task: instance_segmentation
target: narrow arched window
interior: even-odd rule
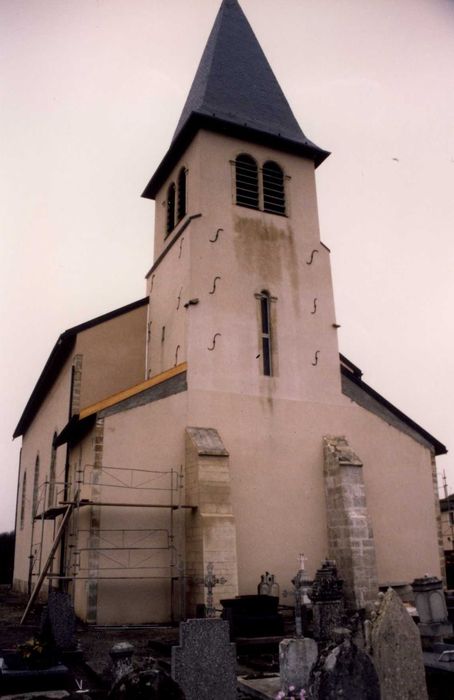
[[[252,208],[258,209],[259,205],[259,197],[258,170],[256,161],[250,156],[246,154],[241,154],[236,158],[235,165],[236,197],[236,204]]]
[[[283,171],[278,164],[272,161],[268,161],[264,164],[262,173],[263,181],[263,207],[265,212],[267,212],[285,215],[285,200],[284,177]]]
[[[178,177],[178,183],[177,206],[177,220],[178,222],[185,216],[186,212],[186,170],[183,166],[180,171]]]
[[[272,340],[271,335],[270,299],[268,291],[263,290],[259,296],[260,304],[261,330],[262,352],[262,360],[263,374],[266,376],[272,376],[272,365],[271,344]]]
[[[54,505],[55,492],[56,472],[56,462],[57,448],[55,444],[57,438],[57,434],[58,433],[54,432],[51,449],[50,469],[49,476],[48,508]]]
[[[35,463],[34,478],[33,489],[32,512],[32,520],[36,516],[37,512],[38,504],[39,478],[40,464],[39,455],[37,455]]]
[[[174,228],[175,226],[175,204],[176,188],[174,183],[171,183],[168,189],[167,194],[167,216],[166,231],[168,235]]]
[[[25,470],[23,474],[22,485],[21,503],[20,514],[20,529],[22,530],[24,526],[25,514],[26,492],[26,480],[27,474]]]

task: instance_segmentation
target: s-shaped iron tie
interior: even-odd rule
[[[212,240],[210,237],[209,241],[213,243],[217,241],[220,233],[222,231],[223,233],[224,229],[222,228],[218,228],[216,232],[215,236]]]
[[[315,353],[315,355],[314,362],[312,362],[312,366],[316,366],[318,363],[318,359],[320,352],[318,349]]]
[[[216,282],[217,280],[221,280],[221,277],[219,276],[217,276],[214,278],[212,291],[209,292],[210,295],[213,295],[215,293],[216,289]]]
[[[221,336],[221,333],[216,333],[213,337],[212,343],[212,347],[207,348],[209,349],[207,350],[212,351],[215,349],[216,342],[216,338]]]
[[[310,259],[311,260],[307,261],[306,262],[307,265],[311,265],[313,261],[315,253],[317,253],[319,252],[318,249],[314,249],[311,254]]]

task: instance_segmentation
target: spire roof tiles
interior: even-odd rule
[[[237,0],[223,0],[207,43],[168,152],[143,194],[147,197],[153,197],[165,176],[200,127],[231,134],[252,141],[264,142],[282,150],[296,152],[311,158],[317,166],[329,155],[305,137],[298,123],[255,35]]]

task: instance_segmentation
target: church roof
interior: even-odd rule
[[[257,39],[237,0],[223,0],[203,54],[174,135],[170,148],[144,192],[143,196],[153,198],[157,190],[198,129],[203,128],[233,135],[248,140],[267,144],[278,149],[298,153],[313,160],[317,167],[329,154],[317,146],[306,137],[300,127]]]
[[[68,329],[60,335],[46,363],[27,403],[13,434],[13,439],[24,434],[32,422],[50,389],[54,383],[73,348],[78,334],[84,331],[123,315],[149,303],[149,296],[136,301]]]

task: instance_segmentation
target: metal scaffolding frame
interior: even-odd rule
[[[182,510],[194,507],[182,503],[183,483],[183,467],[164,470],[86,464],[75,469],[75,483],[53,482],[58,487],[56,505],[47,503],[50,483],[47,479],[38,489],[36,512],[33,517],[29,560],[29,603],[24,618],[45,580],[66,586],[79,580],[104,581],[167,579],[170,583],[171,617],[175,617],[178,594],[178,617],[184,617],[185,610],[184,595],[185,566],[176,531],[177,525],[183,526],[181,516]],[[81,513],[88,507],[99,509],[113,508],[141,510],[152,508],[168,511],[167,525],[158,527],[87,527],[82,521]],[[49,554],[43,566],[43,552],[46,520],[53,521],[52,545]],[[65,540],[64,567],[58,574],[54,569],[54,558],[64,535]],[[101,499],[102,489],[120,490],[127,495],[123,499],[106,501]],[[96,572],[87,561],[92,554],[97,557]],[[65,519],[63,531],[60,525],[57,532],[57,519],[63,515]],[[167,553],[166,563],[156,562],[157,557]]]

